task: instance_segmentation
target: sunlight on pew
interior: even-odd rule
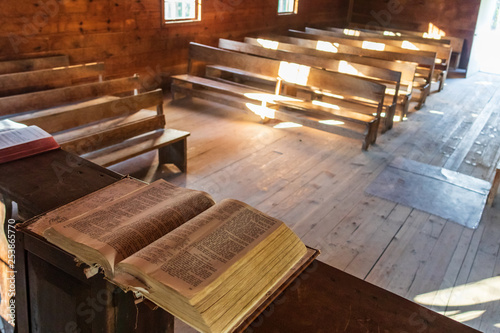
[[[410,42],[406,40],[405,39],[402,43],[401,47],[405,49],[413,50],[417,51],[420,50],[417,46]]]
[[[423,38],[432,39],[440,40],[441,38],[441,36],[440,35],[436,35],[430,34],[426,32],[422,35]]]
[[[257,105],[250,103],[246,103],[246,107],[259,116],[263,119],[267,118],[271,119],[275,119],[275,110],[274,110],[263,105]]]
[[[401,116],[397,115],[396,114],[393,118],[393,122],[401,122]],[[385,112],[381,112],[381,117],[385,117],[386,115],[386,113]],[[376,113],[371,114],[374,116],[375,116],[378,114]],[[407,118],[405,117],[402,119],[406,120]]]
[[[97,62],[93,62],[89,63],[73,65],[63,66],[50,68],[50,70],[54,71],[58,71],[62,69],[71,68],[83,68],[96,65],[99,63]]]
[[[389,31],[384,31],[383,34],[385,36],[401,36],[401,33],[397,32]]]
[[[290,63],[283,61],[281,61],[279,66],[278,77],[289,83],[293,83],[301,85],[307,85],[308,80],[310,71],[310,66],[301,65],[296,63]]]
[[[274,103],[277,101],[282,101],[297,102],[302,101],[299,99],[281,95],[273,95],[266,93],[246,93],[243,95],[247,98],[255,100],[260,102],[267,103]]]
[[[363,74],[359,72],[356,68],[351,65],[346,61],[345,60],[341,60],[339,64],[339,66],[338,71],[342,73],[360,76],[364,76]]]
[[[494,327],[499,328],[500,328],[500,323],[498,323],[494,325]]]
[[[429,21],[428,32],[423,34],[423,36],[424,38],[441,39],[441,37],[445,37],[446,35],[446,33],[438,27],[432,23],[430,22]]]
[[[316,50],[334,53],[338,53],[338,48],[340,44],[338,43],[333,43],[325,41],[317,41],[316,48]]]
[[[365,49],[377,51],[384,51],[385,49],[385,45],[384,43],[380,43],[368,41],[363,41],[362,46],[363,49]]]
[[[360,32],[359,30],[345,29],[344,28],[343,33],[344,35],[353,36],[360,36]]]
[[[319,123],[327,125],[335,126],[344,125],[345,123],[341,121],[333,120],[322,120],[320,121],[319,122]]]
[[[329,103],[317,100],[313,100],[312,103],[314,105],[320,106],[322,107],[329,108],[337,110],[340,110],[340,107],[337,105],[336,105]]]
[[[273,127],[273,128],[280,129],[292,128],[296,128],[303,127],[303,125],[292,122],[282,122],[274,126]]]
[[[262,47],[269,49],[277,50],[279,46],[279,42],[265,39],[258,38],[257,41]]]
[[[313,92],[317,93],[315,94],[320,94],[330,97],[340,99],[344,99],[344,96],[330,93],[328,92],[317,90]]]

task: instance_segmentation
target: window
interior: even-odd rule
[[[297,14],[298,0],[278,0],[278,14]]]
[[[164,22],[190,21],[195,20],[200,20],[201,4],[201,0],[164,0]]]

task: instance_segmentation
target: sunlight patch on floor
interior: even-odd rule
[[[478,310],[476,311],[469,311],[461,313],[454,315],[449,316],[449,318],[459,322],[465,322],[478,318],[485,313],[486,310]]]
[[[497,276],[468,284],[431,292],[419,295],[414,298],[414,301],[420,304],[426,305],[443,306],[450,306],[455,307],[476,305],[496,301],[500,301],[500,276]],[[450,297],[439,297],[436,300],[438,294],[443,295],[450,295]]]

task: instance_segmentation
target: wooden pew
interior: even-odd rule
[[[0,75],[0,97],[45,90],[71,85],[85,79],[93,78],[93,81],[101,81],[104,70],[104,63],[91,63],[86,64],[28,71]]]
[[[413,86],[421,92],[416,109],[420,109],[424,104],[428,95],[430,94],[430,83],[432,79],[434,71],[436,56],[435,52],[405,50],[393,46],[377,45],[375,46],[383,46],[382,50],[367,49],[362,41],[351,40],[343,38],[319,35],[311,34],[294,30],[290,30],[291,39],[286,39],[287,42],[297,43],[304,46],[314,44],[312,43],[303,42],[304,38],[317,42],[323,42],[342,45],[348,45],[356,49],[342,48],[346,51],[339,52],[355,52],[360,55],[394,61],[398,60],[403,61],[415,62],[428,68],[427,74],[424,79],[415,79]]]
[[[385,90],[385,86],[349,75],[322,70],[306,66],[253,56],[197,44],[190,43],[188,74],[173,76],[172,90],[174,99],[188,96],[202,98],[249,110],[266,117],[295,122],[310,127],[362,140],[365,151],[376,140]],[[268,80],[277,79],[274,93],[264,90],[219,79],[204,78],[206,65],[217,65],[237,69],[244,73],[252,73]],[[354,96],[373,103],[369,114],[359,113],[358,108],[348,108],[328,103],[330,94],[340,94],[344,96]],[[305,97],[283,95],[284,87],[309,89],[309,94]],[[368,104],[359,104],[359,110],[369,108]]]
[[[87,100],[95,99],[109,95],[124,93],[140,88],[140,84],[138,75],[133,77],[121,78],[100,82],[88,83],[34,92],[23,94],[4,97],[0,98],[0,116],[5,116],[30,111],[35,111],[77,102]]]
[[[269,49],[247,43],[240,42],[224,39],[219,39],[219,48],[273,59],[295,63],[312,67],[315,67],[361,77],[365,79],[385,85],[388,89],[394,89],[396,94],[386,96],[384,100],[385,113],[383,125],[383,132],[392,128],[396,107],[401,78],[402,73],[382,68],[354,63],[344,60],[338,60],[326,57],[321,57],[304,54]],[[228,72],[228,68],[222,68],[219,66],[210,66],[215,70]],[[349,102],[344,104],[349,106]],[[233,74],[239,74],[232,71]]]
[[[330,57],[337,59],[343,59],[346,57],[357,57],[352,61],[357,61],[365,64],[381,66],[397,70],[398,64],[412,66],[406,71],[402,69],[402,77],[405,78],[407,90],[400,95],[400,102],[403,106],[402,114],[403,118],[407,116],[410,101],[412,97],[413,85],[417,63],[408,61],[409,60],[422,60],[412,55],[390,52],[381,52],[337,43],[333,43],[321,40],[316,40],[299,38],[284,36],[273,36],[269,41],[280,49],[292,52],[298,52],[315,55],[319,52],[324,53],[328,53]],[[260,39],[246,38],[245,41],[256,45],[268,41],[265,39]],[[390,67],[386,64],[392,64]],[[398,62],[396,60],[403,60]]]
[[[354,54],[364,50],[352,47],[340,45],[336,47],[332,44],[327,44],[331,47],[317,48],[317,43],[309,40],[304,40],[309,43],[311,47],[307,47],[275,40],[260,38],[245,37],[245,43],[266,48],[274,49],[289,52],[308,55],[316,57],[322,57],[332,59],[349,61],[349,62],[387,69],[401,73],[401,79],[398,94],[392,89],[386,89],[386,93],[398,97],[398,103],[401,107],[401,120],[407,115],[411,99],[417,63],[392,61]]]
[[[423,34],[419,35],[411,35],[392,32],[392,34],[383,34],[389,32],[389,31],[381,31],[362,29],[348,29],[333,27],[328,27],[323,30],[334,32],[345,36],[360,37],[372,37],[387,40],[401,41],[406,40],[411,42],[420,43],[426,43],[432,45],[436,45],[440,46],[445,45],[451,45],[451,41],[448,39],[442,39],[424,38]]]
[[[51,56],[36,58],[22,59],[8,60],[0,61],[0,75],[5,74],[28,71],[61,67],[69,66],[69,60],[68,56],[64,55],[60,55],[56,56]]]
[[[447,38],[451,41],[450,45],[452,49],[452,58],[450,62],[450,67],[454,69],[456,69],[459,67],[464,44],[465,40],[463,38],[448,36]]]
[[[6,118],[28,125],[36,125],[52,134],[63,149],[83,156],[103,166],[108,166],[149,151],[158,149],[161,163],[174,163],[181,171],[186,172],[186,140],[190,133],[171,129],[165,129],[165,118],[163,114],[163,98],[161,89],[140,94],[134,93],[142,87],[138,76],[74,85],[3,97],[0,98],[0,118]],[[53,85],[50,80],[54,77],[58,83],[60,79],[44,70],[22,73],[35,80],[38,76],[40,87]],[[86,69],[95,74],[99,73],[100,65]],[[71,76],[80,77],[80,66],[77,72],[71,71]],[[112,96],[131,92],[134,94],[122,97]],[[156,111],[144,109],[156,106]],[[53,71],[59,74],[59,69]]]
[[[382,34],[384,34],[384,31],[400,37],[413,38],[423,39],[432,43],[436,41],[438,43],[450,45],[452,49],[452,57],[450,63],[450,67],[454,69],[458,68],[465,40],[463,38],[445,35],[438,38],[429,37],[427,32],[423,32],[400,29],[387,28],[383,31],[377,30],[373,30],[363,29],[359,28],[354,25],[352,29],[367,32]]]
[[[433,80],[439,83],[438,93],[443,89],[451,61],[452,51],[448,41],[448,45],[441,43],[444,40],[436,40],[426,39],[418,37],[409,39],[404,37],[392,36],[383,36],[371,33],[361,33],[360,36],[345,35],[343,31],[340,31],[336,28],[330,28],[327,30],[315,29],[306,27],[305,31],[309,33],[337,37],[344,37],[349,39],[358,40],[360,39],[372,41],[378,43],[383,43],[404,49],[423,51],[436,52],[436,63],[433,75]]]

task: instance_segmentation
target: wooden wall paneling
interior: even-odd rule
[[[45,55],[54,54],[69,54],[71,64],[96,61],[104,61],[106,65],[106,77],[128,76],[137,72],[141,74],[154,71],[159,68],[166,73],[177,73],[186,66],[188,45],[191,40],[215,46],[219,37],[228,38],[242,38],[247,35],[278,31],[284,32],[289,28],[302,28],[308,25],[321,23],[334,25],[344,21],[347,14],[347,5],[342,1],[313,0],[308,2],[300,2],[298,15],[277,16],[277,1],[242,1],[204,0],[201,21],[195,22],[163,25],[161,15],[161,0],[117,0],[113,1],[101,0],[21,0],[14,2],[3,1],[0,5],[0,47],[2,51],[0,59],[14,59],[29,54]]]

